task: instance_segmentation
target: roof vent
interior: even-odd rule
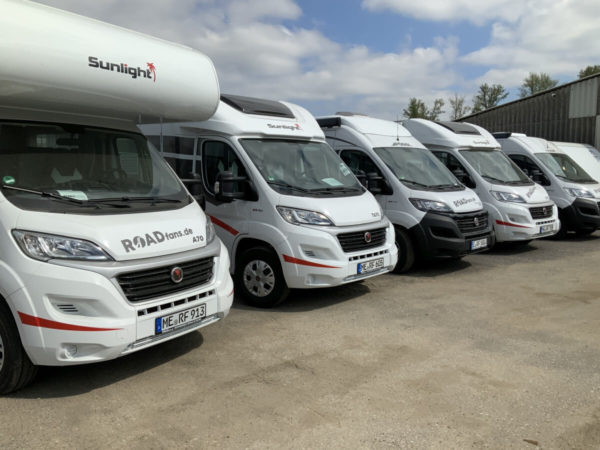
[[[223,102],[236,109],[246,114],[260,115],[278,117],[291,118],[295,118],[291,110],[281,102],[263,99],[227,94],[222,94],[220,98]]]
[[[467,123],[444,121],[438,121],[436,123],[448,129],[456,134],[478,135],[482,134],[472,125]]]
[[[496,132],[492,133],[493,137],[497,139],[504,139],[508,138],[513,134],[510,132]]]
[[[335,115],[344,116],[363,116],[367,117],[367,114],[351,112],[343,111],[339,112],[336,112]]]
[[[341,126],[341,118],[339,117],[327,117],[323,118],[317,118],[316,120],[318,124],[321,128],[330,128],[337,127]]]

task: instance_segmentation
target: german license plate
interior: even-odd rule
[[[357,274],[363,274],[378,270],[384,267],[384,257],[376,259],[357,264]]]
[[[553,224],[548,224],[540,226],[540,234],[543,233],[549,232],[553,230]]]
[[[470,245],[470,249],[473,250],[481,249],[482,248],[486,248],[488,244],[487,243],[487,238],[482,238],[484,239],[480,239],[471,241]]]
[[[206,317],[206,304],[202,304],[195,307],[155,319],[155,333],[159,334],[179,328],[185,325],[202,319]]]

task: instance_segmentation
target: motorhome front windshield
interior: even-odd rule
[[[530,185],[534,184],[516,165],[511,159],[499,150],[491,149],[466,149],[460,151],[461,154],[480,176],[492,184],[519,185]]]
[[[463,185],[458,182],[449,169],[427,150],[421,148],[399,147],[380,147],[374,149],[375,152],[400,181],[405,185],[412,189],[419,190],[449,190],[453,191],[466,189]]]
[[[541,153],[535,153],[536,157],[542,162],[544,166],[560,179],[580,183],[596,183],[596,181],[589,176],[579,165],[566,154],[558,153],[550,153],[545,152]]]
[[[8,200],[18,207],[29,210],[52,212],[66,212],[78,214],[110,214],[180,208],[191,201],[181,183],[156,151],[150,148],[142,135],[130,132],[75,125],[45,123],[0,121],[0,177],[2,193]]]
[[[365,190],[346,165],[326,143],[291,140],[265,139],[240,139],[241,144],[270,187],[281,194],[300,196],[349,196],[362,194]]]

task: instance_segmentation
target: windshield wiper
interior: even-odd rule
[[[403,179],[399,179],[401,182],[406,183],[412,184],[418,186],[426,188],[428,188],[432,187],[432,186],[414,181],[414,180]]]
[[[92,202],[86,200],[82,200],[53,193],[44,191],[41,191],[3,184],[1,186],[2,189],[7,189],[22,192],[33,194],[42,197],[47,197],[51,198],[55,200],[64,201],[77,204],[81,206],[90,206],[98,208],[100,206]]]
[[[336,186],[334,187],[327,187],[310,189],[310,192],[315,193],[324,193],[345,192],[352,192],[361,191],[361,189],[357,187]]]
[[[177,199],[166,198],[156,197],[133,197],[121,196],[123,197],[107,198],[95,199],[95,201],[100,203],[113,202],[133,203],[140,202],[148,202],[153,205],[156,203],[181,203],[181,200]],[[128,206],[127,204],[123,206]]]
[[[481,176],[486,179],[499,182],[499,183],[506,184],[511,183],[505,180],[499,179],[495,177],[488,175],[484,175],[482,174]]]
[[[458,184],[454,183],[456,184],[442,184],[429,186],[434,189],[440,189],[440,190],[448,188],[456,188],[464,186],[462,184]]]
[[[307,189],[291,185],[291,184],[285,182],[281,182],[267,181],[269,185],[281,187],[306,193],[311,191]]]

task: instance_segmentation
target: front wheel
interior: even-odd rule
[[[242,253],[236,263],[236,270],[234,275],[236,286],[236,291],[241,293],[244,298],[250,305],[262,308],[271,308],[278,305],[283,302],[289,293],[289,289],[285,281],[279,260],[276,254],[270,249],[263,247],[255,247],[247,250]]]
[[[0,299],[0,394],[7,394],[20,389],[31,382],[37,372],[37,367],[33,365],[23,348],[21,342],[17,328],[13,320],[11,311]]]
[[[413,267],[415,260],[415,256],[414,247],[411,239],[407,232],[399,228],[396,228],[396,244],[398,248],[398,261],[394,269],[395,273],[405,273]]]

